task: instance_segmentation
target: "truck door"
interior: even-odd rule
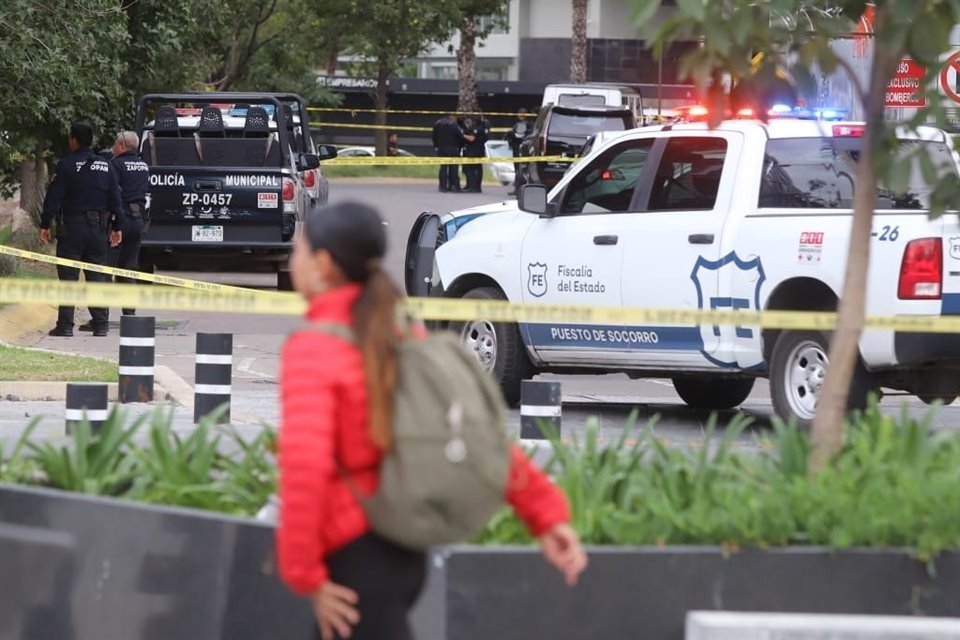
[[[620,266],[624,252],[623,231],[633,200],[635,188],[652,144],[650,139],[635,139],[615,145],[580,169],[556,199],[556,217],[538,219],[527,232],[521,249],[522,289],[524,302],[536,303],[586,305],[618,307],[621,302]],[[626,358],[623,344],[608,340],[608,327],[589,325],[550,323],[533,323],[522,326],[527,340],[544,360],[551,363],[616,363]]]
[[[734,279],[748,279],[759,284],[764,276],[759,261],[724,249],[723,232],[735,186],[736,165],[742,146],[742,136],[735,132],[672,132],[656,146],[657,164],[645,196],[644,212],[633,215],[637,219],[623,239],[622,294],[624,306],[681,309],[756,309],[756,300],[732,297]],[[722,353],[723,346],[733,340],[746,339],[751,330],[732,326],[674,326],[650,327],[655,348],[635,352],[635,365],[647,367],[679,365],[705,367],[731,365]]]

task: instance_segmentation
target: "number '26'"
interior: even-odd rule
[[[897,240],[899,236],[899,226],[894,226],[884,225],[878,239],[880,241],[889,241],[893,242]]]

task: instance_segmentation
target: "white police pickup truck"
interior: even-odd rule
[[[835,310],[842,290],[852,214],[855,167],[864,127],[859,123],[798,120],[730,121],[714,129],[698,123],[636,129],[600,145],[574,166],[548,194],[534,185],[522,190],[520,200],[445,214],[422,213],[411,233],[407,251],[407,293],[534,303],[689,309]],[[688,406],[706,409],[731,408],[745,401],[758,377],[769,377],[775,412],[807,424],[812,419],[827,365],[828,334],[812,331],[761,330],[750,326],[610,326],[530,323],[506,324],[478,318],[451,326],[500,383],[509,402],[519,402],[520,381],[539,372],[589,373],[625,372],[634,378],[667,377]],[[917,168],[902,195],[878,188],[868,282],[868,316],[956,315],[960,331],[960,219],[955,211],[931,220],[926,209],[929,191]],[[960,392],[960,334],[920,334],[877,329],[862,333],[859,362],[851,390],[851,404],[864,404],[868,391],[882,387],[907,391],[927,401],[954,399]],[[942,171],[957,171],[946,136],[937,129],[925,129],[900,143],[907,149],[925,145]]]

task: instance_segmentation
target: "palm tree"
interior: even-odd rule
[[[572,0],[572,47],[570,81],[574,83],[585,83],[587,73],[586,64],[587,44],[586,29],[588,0]]]
[[[460,43],[457,52],[457,59],[459,83],[459,92],[458,111],[472,113],[478,110],[476,71],[476,58],[475,47],[478,33],[477,24],[477,19],[475,15],[466,15],[460,27]]]

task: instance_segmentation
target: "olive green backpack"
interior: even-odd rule
[[[465,542],[481,531],[503,505],[510,462],[509,441],[505,426],[506,407],[499,387],[453,334],[436,331],[425,338],[398,340],[398,376],[394,402],[392,448],[384,454],[380,470],[380,484],[376,493],[368,497],[362,496],[344,468],[340,469],[363,507],[373,530],[385,538],[408,548],[423,549],[436,545]],[[354,343],[353,330],[343,325],[311,322],[306,328],[324,332]]]

